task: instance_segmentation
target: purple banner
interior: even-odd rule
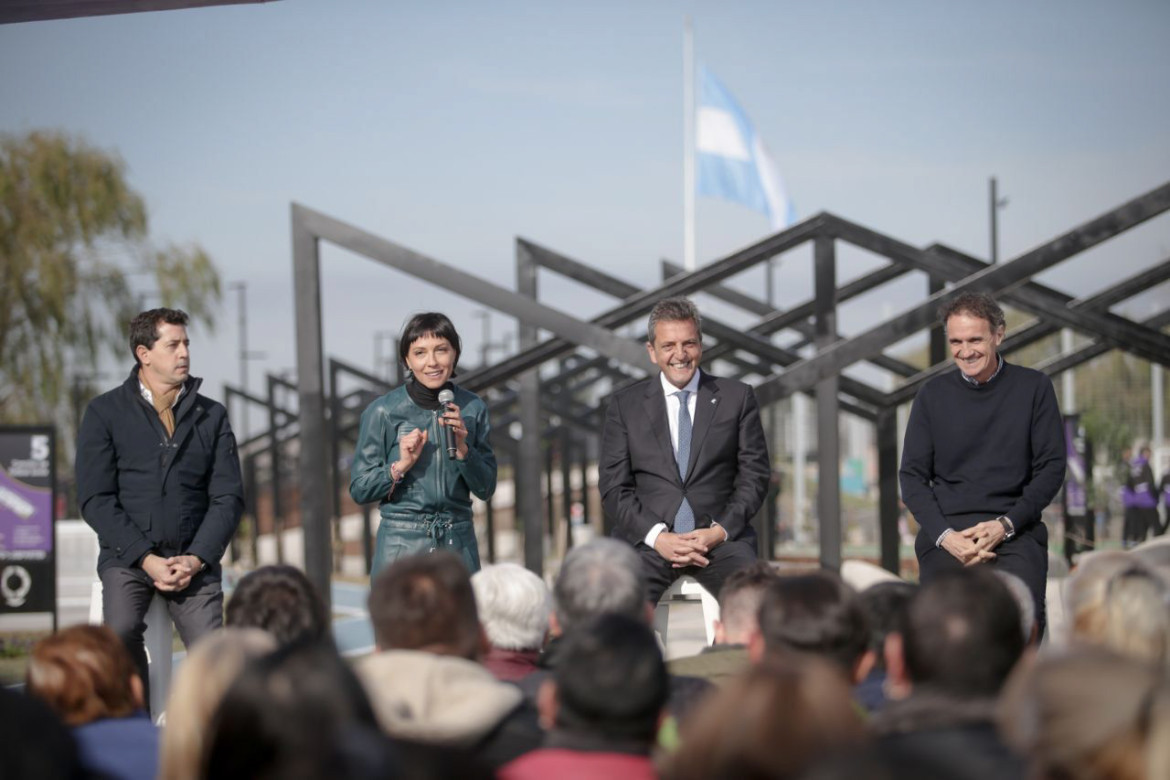
[[[54,431],[46,427],[0,426],[0,614],[8,612],[52,612],[56,626],[56,571],[54,529]]]
[[[0,560],[23,559],[44,559],[53,548],[52,503],[52,489],[35,487],[13,477],[7,468],[0,467]],[[40,553],[35,556],[28,553]]]

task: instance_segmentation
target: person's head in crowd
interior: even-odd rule
[[[368,605],[378,650],[415,650],[476,660],[484,650],[486,642],[480,624],[469,572],[460,557],[445,550],[399,558],[379,574],[372,585]]]
[[[871,667],[867,678],[858,682],[855,694],[857,702],[869,712],[875,712],[883,708],[889,700],[906,698],[910,691],[904,681],[891,679],[887,674],[884,649],[887,637],[891,633],[899,630],[904,612],[918,586],[898,579],[876,583],[860,591],[858,598],[869,624],[869,638],[866,651]]]
[[[1019,610],[1007,586],[987,568],[971,567],[943,573],[916,591],[904,613],[901,631],[889,636],[886,643],[887,667],[891,676],[904,681],[917,692],[931,692],[961,699],[994,698],[1025,649]]]
[[[471,581],[479,618],[489,642],[493,647],[506,650],[535,650],[542,647],[548,628],[551,609],[551,595],[547,586],[539,576],[522,566],[511,562],[485,566],[471,576]]]
[[[329,641],[331,622],[320,595],[302,571],[290,565],[270,565],[258,568],[240,579],[226,606],[225,621],[226,626],[241,628],[258,628],[271,633],[281,645],[302,641]]]
[[[162,734],[159,780],[193,780],[203,776],[203,764],[210,722],[225,692],[249,661],[262,657],[278,648],[278,640],[271,633],[255,628],[226,628],[206,636],[194,645],[176,674],[168,698],[166,727]]]
[[[322,642],[302,642],[283,646],[275,652],[249,662],[226,691],[212,719],[208,734],[205,777],[233,777],[285,779],[394,777],[396,773],[394,752],[379,730],[371,705],[354,673],[332,645]]]
[[[638,555],[630,545],[611,538],[599,538],[573,548],[566,556],[553,588],[554,608],[550,629],[555,636],[566,633],[577,623],[598,615],[614,613],[649,622],[649,606],[646,595],[646,587]]]
[[[1141,565],[1145,566],[1170,583],[1170,546],[1163,537],[1158,537],[1157,541],[1144,543],[1132,548],[1128,553]],[[1170,471],[1167,476],[1170,478]]]
[[[758,629],[758,615],[764,592],[768,585],[778,577],[776,570],[766,561],[758,561],[735,571],[726,579],[719,594],[720,617],[714,623],[714,645],[746,645]]]
[[[758,661],[766,655],[794,652],[811,654],[832,662],[842,671],[849,683],[857,682],[866,676],[872,663],[866,652],[869,639],[869,623],[857,594],[837,575],[827,571],[812,572],[778,577],[766,588],[759,611],[759,629],[751,644],[752,659]]]
[[[64,629],[43,639],[33,647],[26,673],[27,692],[43,700],[67,726],[79,726],[103,719],[127,717],[144,708],[143,686],[128,651],[112,630],[105,626],[80,625]]]
[[[1020,613],[1020,621],[1021,631],[1024,637],[1025,645],[1032,646],[1038,643],[1039,639],[1038,633],[1039,627],[1036,621],[1036,612],[1035,601],[1028,586],[1020,577],[1004,570],[994,569],[994,572],[1007,587],[1015,601]]]
[[[1029,663],[1021,665],[1006,687],[999,703],[1000,730],[1009,744],[1031,761],[1033,777],[1066,780],[1157,780],[1170,777],[1170,684],[1162,668],[1117,655],[1105,648],[1081,646],[1039,656]]]
[[[653,632],[644,621],[618,614],[604,614],[578,622],[564,638],[558,664],[551,679],[542,685],[538,700],[542,725],[547,729],[596,738],[607,742],[626,743],[648,747],[654,742],[668,694],[669,683],[664,661]]]
[[[1064,602],[1068,617],[1069,639],[1075,641],[1100,642],[1103,634],[1106,615],[1104,609],[1107,586],[1114,575],[1140,564],[1130,553],[1120,550],[1093,551],[1082,556],[1064,584]]]
[[[874,654],[874,665],[880,669],[885,669],[884,652],[886,637],[899,629],[904,612],[917,588],[914,584],[902,581],[888,581],[874,584],[858,593],[861,606],[866,615],[870,631],[867,649]]]
[[[812,656],[787,655],[766,658],[762,663],[751,666],[712,695],[681,724],[680,749],[669,760],[664,776],[670,780],[737,780],[741,778],[794,778],[819,758],[859,742],[865,737],[862,722],[851,700],[851,689],[834,664]]]
[[[0,776],[41,780],[71,780],[82,777],[76,745],[71,734],[58,717],[45,703],[34,696],[25,695],[0,686],[0,748]]]
[[[1170,663],[1170,587],[1157,573],[1135,566],[1115,574],[1106,585],[1103,613],[1104,617],[1100,643],[1120,654],[1166,668]]]

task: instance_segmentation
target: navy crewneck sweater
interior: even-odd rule
[[[978,387],[965,380],[958,370],[950,371],[925,383],[914,402],[905,435],[900,480],[904,502],[932,544],[947,527],[959,530],[1002,514],[1010,517],[1018,535],[1041,530],[1041,511],[1054,499],[1062,484],[1067,463],[1062,419],[1051,380],[1041,372],[1005,363],[1000,375]]]

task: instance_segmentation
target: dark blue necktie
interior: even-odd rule
[[[690,449],[692,433],[692,424],[688,409],[688,398],[691,392],[683,390],[673,394],[679,398],[679,409],[677,421],[678,432],[676,454],[676,460],[680,477],[685,482],[690,453]],[[685,496],[676,514],[673,529],[675,533],[686,533],[695,530],[695,519],[693,510]]]

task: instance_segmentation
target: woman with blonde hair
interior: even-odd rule
[[[276,638],[257,628],[227,628],[207,636],[195,645],[179,670],[169,695],[165,728],[163,732],[159,778],[163,780],[193,780],[203,776],[208,726],[227,689],[250,660],[264,656],[278,648]]]
[[[1143,568],[1133,567],[1116,574],[1107,584],[1104,602],[1104,618],[1100,641],[1104,646],[1129,657],[1154,664],[1166,669],[1170,662],[1170,586],[1157,574]]]
[[[1106,615],[1104,604],[1109,581],[1118,573],[1143,564],[1128,552],[1119,550],[1102,550],[1083,555],[1064,584],[1063,598],[1068,630],[1067,640],[1071,642],[1087,641],[1091,643],[1100,643],[1103,634]]]
[[[1061,653],[1038,657],[1033,663],[1020,666],[1009,681],[999,704],[999,726],[1005,740],[1021,755],[1028,756],[1032,764],[1032,777],[1056,780],[1163,780],[1170,777],[1170,686],[1162,669],[1099,647],[1080,647]]]

